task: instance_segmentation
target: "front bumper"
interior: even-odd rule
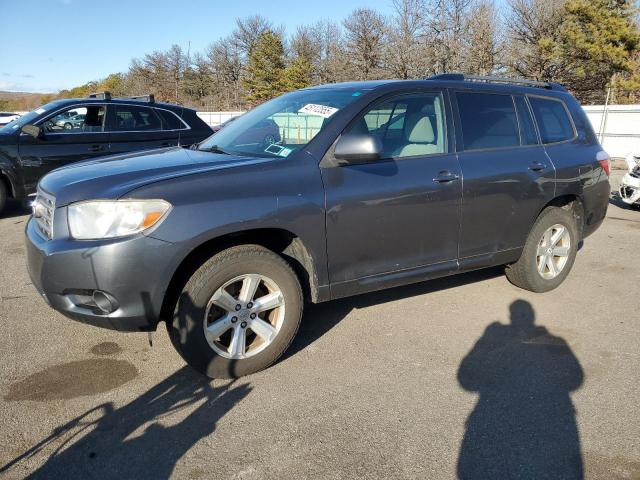
[[[38,232],[35,222],[31,217],[26,228],[26,245],[28,270],[33,284],[50,306],[71,319],[96,326],[125,331],[148,331],[156,328],[165,293],[170,279],[177,266],[172,260],[177,258],[177,247],[173,244],[142,235],[121,239],[93,241],[79,241],[67,239],[45,240]],[[104,292],[114,301],[112,311],[105,313],[93,300],[94,291]]]

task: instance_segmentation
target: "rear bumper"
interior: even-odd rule
[[[601,180],[585,189],[583,193],[584,211],[584,225],[582,235],[584,239],[593,233],[602,225],[607,213],[611,191],[611,186],[608,180]]]
[[[176,257],[176,245],[141,235],[129,238],[109,241],[84,242],[66,239],[46,241],[37,231],[34,220],[30,219],[26,228],[26,246],[28,271],[34,285],[49,305],[71,319],[99,327],[127,331],[148,331],[156,328],[166,289],[173,272],[172,259]],[[93,300],[94,291],[105,292],[113,301],[108,313],[101,309]]]

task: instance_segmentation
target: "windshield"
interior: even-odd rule
[[[363,92],[357,89],[324,88],[296,91],[274,99],[259,106],[224,126],[216,133],[199,145],[198,149],[222,153],[268,157],[286,157],[303,148],[327,125],[334,114],[358,98]]]
[[[45,113],[50,111],[57,106],[54,101],[53,103],[47,104],[37,108],[34,110],[16,119],[4,126],[5,127],[0,128],[0,132],[13,132],[18,129],[27,124],[31,124],[38,118]]]

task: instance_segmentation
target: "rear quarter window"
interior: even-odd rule
[[[562,101],[535,97],[529,97],[529,101],[535,117],[542,142],[545,144],[555,143],[570,140],[576,135],[566,107]]]
[[[469,150],[514,147],[520,145],[519,131],[515,108],[511,95],[486,93],[466,92],[458,92],[456,96],[461,123],[464,150]]]
[[[169,111],[161,109],[155,109],[161,120],[163,130],[177,130],[186,128],[183,122],[173,113]]]

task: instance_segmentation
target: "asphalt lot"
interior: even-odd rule
[[[145,334],[124,334],[80,325],[48,309],[31,285],[25,267],[23,236],[26,214],[15,205],[0,220],[0,375],[0,477],[71,478],[232,478],[236,479],[373,478],[577,478],[640,479],[640,308],[637,297],[640,278],[640,211],[621,208],[613,202],[604,226],[586,240],[570,276],[558,290],[537,295],[511,286],[498,268],[310,307],[298,337],[284,359],[266,371],[235,381],[206,381],[190,370],[172,349],[163,327],[155,335],[152,349]],[[614,171],[614,182],[623,174]]]

